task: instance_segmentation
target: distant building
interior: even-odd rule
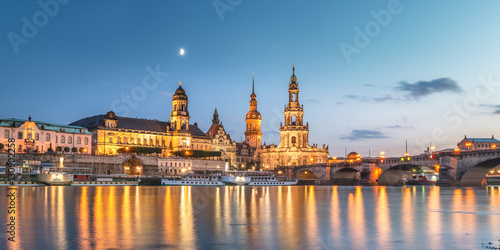
[[[92,134],[92,152],[97,155],[114,155],[120,153],[134,152],[137,153],[154,153],[164,156],[170,156],[172,152],[190,150],[194,150],[211,151],[212,139],[198,128],[197,124],[189,125],[188,98],[180,82],[179,86],[172,98],[172,110],[169,122],[154,120],[124,117],[116,116],[112,110],[106,114],[84,118],[70,124],[87,128]]]
[[[289,102],[284,111],[285,125],[281,124],[279,131],[280,133],[280,142],[279,146],[271,145],[263,148],[260,153],[260,162],[262,165],[273,169],[279,166],[293,167],[294,166],[324,163],[328,163],[328,147],[318,148],[316,144],[309,146],[309,128],[308,124],[304,125],[303,116],[304,115],[303,106],[299,102],[299,90],[297,78],[294,73],[295,69],[293,66],[293,73],[290,79],[289,88]]]
[[[237,162],[233,163],[233,167],[239,170],[248,170],[253,168],[251,167],[257,167],[257,164],[260,162],[258,157],[257,148],[254,148],[246,141],[240,143],[236,143],[236,161]]]
[[[221,160],[226,160],[230,166],[232,163],[236,162],[236,143],[233,142],[229,134],[225,130],[222,124],[219,119],[219,115],[216,108],[213,115],[212,125],[208,130],[206,134],[213,140],[211,145],[212,151],[221,151]]]
[[[464,139],[457,144],[459,149],[462,151],[471,151],[480,150],[497,149],[500,145],[500,140],[495,139],[493,135],[491,138],[468,138],[465,135]]]
[[[226,166],[226,162],[222,160],[214,160],[200,159],[177,157],[170,157],[168,158],[158,158],[158,170],[160,175],[182,175],[192,171],[212,171],[216,170],[223,171]]]
[[[0,119],[0,135],[3,135],[4,141],[10,138],[15,138],[16,150],[17,153],[32,152],[43,153],[53,151],[63,151],[67,150],[71,153],[87,154],[91,152],[91,134],[85,127],[77,126],[60,125],[37,121],[32,121],[31,116],[27,120],[19,119]]]

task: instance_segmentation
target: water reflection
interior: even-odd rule
[[[288,248],[292,249],[329,248],[413,249],[421,247],[424,239],[426,249],[481,248],[481,243],[497,242],[500,216],[500,187],[476,188],[400,187],[352,187],[304,186],[282,187],[224,187],[62,187],[18,188],[16,199],[19,205],[17,227],[17,243],[6,242],[6,237],[0,238],[0,244],[13,249],[118,249],[182,248],[186,249],[205,248],[248,248],[263,249]],[[0,215],[0,223],[6,225],[9,217]],[[2,198],[0,206],[7,207],[8,201]]]

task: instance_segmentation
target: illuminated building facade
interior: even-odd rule
[[[285,125],[281,124],[279,131],[280,133],[280,143],[278,146],[272,145],[264,147],[260,153],[261,164],[266,167],[273,169],[279,166],[288,167],[313,164],[328,163],[328,147],[318,148],[316,144],[309,146],[309,126],[307,122],[304,126],[303,115],[304,115],[303,106],[299,102],[299,84],[294,73],[295,69],[293,66],[293,73],[290,79],[288,92],[289,94],[289,101],[284,110]]]
[[[1,142],[7,142],[7,139],[14,137],[16,146],[16,153],[20,153],[29,152],[33,153],[60,152],[83,154],[87,154],[91,152],[91,133],[84,127],[76,126],[60,125],[37,121],[32,121],[30,116],[28,120],[18,119],[0,119],[0,135],[5,139]]]
[[[106,114],[89,117],[79,120],[70,125],[81,126],[87,128],[92,135],[92,152],[97,155],[115,155],[119,153],[144,153],[146,154],[155,153],[162,156],[169,156],[172,151],[195,150],[211,151],[212,139],[198,128],[197,124],[189,125],[188,98],[180,83],[178,88],[175,92],[172,99],[172,110],[169,122],[154,120],[124,117],[116,116],[114,112],[110,111]]]
[[[498,149],[500,145],[500,140],[495,139],[493,135],[491,138],[467,138],[467,136],[465,136],[465,138],[457,144],[458,148],[462,151],[486,150],[491,149]]]
[[[207,134],[212,140],[212,146],[211,144],[212,151],[221,151],[221,160],[225,160],[230,165],[236,161],[236,143],[232,141],[231,137],[225,130],[222,124],[219,119],[219,115],[216,108],[213,115],[212,126],[208,129]]]

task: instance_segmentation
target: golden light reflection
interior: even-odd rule
[[[350,234],[351,240],[354,244],[353,243],[353,248],[360,249],[367,249],[366,241],[361,241],[357,239],[366,239],[366,226],[364,206],[362,192],[362,188],[359,186],[355,186],[355,193],[350,193],[348,197],[347,204],[347,212],[348,210],[347,223],[348,227],[351,232],[357,232]]]
[[[440,234],[443,232],[442,213],[440,191],[440,186],[435,186],[433,187],[429,187],[429,191],[427,197],[427,209],[428,211],[426,225],[432,225],[427,227],[427,237],[429,244],[436,246],[441,246],[441,237],[433,237]],[[425,189],[423,186],[422,191],[422,195],[425,199]]]
[[[194,240],[195,235],[194,234],[194,216],[193,211],[191,191],[192,187],[190,186],[183,186],[182,191],[181,200],[179,208],[179,224],[180,222],[179,231],[180,236],[179,243],[182,245],[191,245],[195,243]]]
[[[21,189],[16,187],[9,187],[8,192],[15,192],[15,213],[17,214],[9,214],[7,211],[3,210],[7,216],[6,221],[8,223],[10,223],[10,217],[13,216],[15,217],[15,227],[13,231],[14,233],[14,241],[9,241],[4,244],[8,244],[10,250],[11,249],[17,250],[19,249],[23,249],[23,245],[22,244],[23,240],[22,236],[24,233],[22,226],[22,224],[19,219],[19,214],[20,214],[24,214],[24,211],[21,213],[20,210],[22,207],[19,206],[20,196]],[[12,237],[13,236],[6,232],[5,235],[5,241],[6,241],[8,237]],[[10,198],[6,200],[9,204],[10,207]],[[9,230],[11,229],[6,226],[5,228]]]
[[[391,220],[388,199],[385,186],[380,186],[375,190],[378,190],[377,202],[377,206],[375,212],[375,216],[377,231],[378,239],[381,244],[390,240],[392,235],[391,226]]]
[[[404,234],[405,240],[412,245],[415,244],[414,230],[414,226],[416,222],[415,217],[414,204],[414,200],[416,193],[416,187],[414,186],[410,188],[405,186],[403,189],[402,201],[401,222],[402,233]]]
[[[330,220],[331,232],[329,237],[332,237],[335,243],[340,242],[341,238],[341,233],[343,229],[342,227],[341,210],[338,191],[338,186],[334,186],[333,185],[332,190],[330,209]]]
[[[83,249],[90,249],[91,247],[91,240],[89,215],[88,192],[88,187],[82,187],[81,189],[80,202],[79,206],[77,208],[78,214],[81,214],[78,218],[78,230],[81,235],[82,239],[80,243]]]
[[[307,238],[309,241],[309,245],[313,247],[316,243],[318,239],[319,232],[318,231],[318,223],[316,203],[315,186],[309,186],[308,188],[306,204],[306,208],[307,214],[305,215],[307,219],[306,224],[306,232]]]

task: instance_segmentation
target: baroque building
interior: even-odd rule
[[[281,124],[279,129],[280,135],[280,143],[278,146],[272,145],[268,146],[264,146],[260,152],[260,158],[261,164],[267,168],[274,169],[277,167],[289,167],[312,164],[327,163],[329,154],[328,147],[318,148],[316,144],[309,146],[309,123],[304,124],[303,116],[304,114],[303,106],[299,101],[299,83],[295,74],[295,68],[293,65],[293,72],[289,83],[288,94],[289,100],[284,110],[284,119],[285,125]]]
[[[215,109],[211,127],[208,129],[207,134],[212,140],[211,146],[213,151],[221,151],[221,160],[225,160],[230,165],[236,161],[236,143],[232,141],[231,137],[225,130],[222,124],[219,119],[219,115],[216,107]]]
[[[31,116],[27,120],[19,119],[0,119],[0,135],[3,136],[5,143],[10,138],[15,139],[16,153],[33,152],[31,153],[61,152],[85,154],[91,153],[91,134],[86,128],[78,126],[59,125],[38,121],[32,121]],[[8,146],[4,144],[5,148]]]
[[[197,124],[189,125],[188,98],[180,82],[179,87],[175,92],[172,99],[172,110],[169,122],[156,120],[133,118],[116,116],[113,111],[109,111],[108,113],[85,118],[74,122],[71,125],[84,127],[88,129],[92,135],[92,153],[98,155],[115,155],[119,153],[135,152],[138,153],[155,153],[162,156],[170,156],[172,152],[194,150],[211,151],[212,139],[198,128]]]
[[[256,95],[254,89],[254,76],[253,74],[252,85],[252,93],[250,96],[251,100],[249,102],[249,111],[246,116],[245,121],[246,121],[245,142],[250,145],[251,148],[258,150],[261,146],[261,137],[262,139],[261,125],[262,119],[260,114],[257,109],[257,104]]]

